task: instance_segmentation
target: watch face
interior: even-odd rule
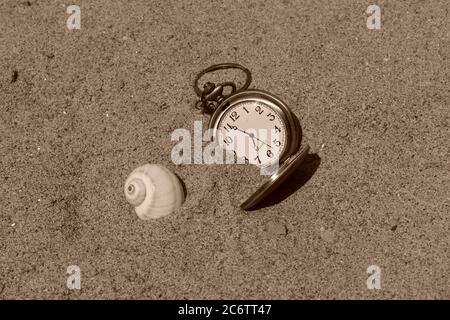
[[[286,147],[287,142],[286,125],[279,113],[269,102],[248,100],[238,102],[227,108],[221,117],[217,126],[221,145],[228,150],[233,150],[237,158],[241,159],[247,163],[254,164],[258,166],[266,166],[278,161]]]

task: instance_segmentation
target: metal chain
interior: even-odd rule
[[[195,107],[205,113],[212,113],[220,104],[223,100],[236,93],[247,89],[251,82],[251,74],[248,69],[238,64],[232,63],[223,63],[210,66],[199,73],[197,75],[194,82],[194,89],[196,93],[200,98],[200,100],[196,102]],[[224,82],[216,85],[216,84],[210,82],[206,82],[203,87],[203,90],[199,88],[199,81],[201,77],[208,73],[223,69],[238,69],[243,71],[246,75],[246,81],[242,87],[238,89],[235,83],[231,82]],[[224,88],[229,87],[231,88],[231,92],[227,94],[224,94]]]

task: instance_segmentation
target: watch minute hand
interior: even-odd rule
[[[253,137],[260,142],[271,148],[272,148],[272,146],[263,141],[259,139],[255,136],[252,134],[252,138]]]
[[[232,129],[237,130],[246,134],[248,135],[250,134],[245,131],[241,129],[236,126],[233,126]]]
[[[236,126],[231,127],[235,130],[237,130],[244,133],[245,134],[249,135],[252,140],[253,143],[255,148],[256,148],[257,151],[260,148],[257,148],[257,143],[256,145],[255,139],[260,140],[258,139],[257,139],[253,133],[249,133],[241,129]]]

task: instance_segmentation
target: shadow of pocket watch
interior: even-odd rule
[[[268,172],[270,176],[251,196],[240,205],[241,209],[248,210],[257,205],[268,196],[299,167],[308,155],[309,147],[306,143],[302,143],[302,131],[298,118],[283,101],[274,95],[265,91],[248,88],[251,82],[251,74],[248,69],[238,64],[230,63],[224,63],[211,66],[197,74],[194,84],[194,90],[200,98],[195,107],[205,113],[211,114],[209,129],[213,130],[215,137],[224,149],[232,151],[236,157],[244,160],[244,162],[256,165]],[[244,72],[246,76],[246,81],[240,89],[232,82],[225,82],[218,84],[207,82],[201,90],[199,86],[199,81],[204,75],[222,69],[238,69]],[[230,89],[228,93],[224,93],[226,88]]]

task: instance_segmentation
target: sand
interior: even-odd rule
[[[6,0],[0,3],[0,299],[71,299],[364,299],[449,299],[449,109],[450,44],[449,1],[377,1],[382,13],[381,30],[369,30],[366,25],[368,1],[81,1],[75,1],[81,8],[81,30],[67,30],[66,1]],[[238,62],[251,69],[254,78],[251,87],[269,91],[284,99],[299,118],[312,154],[305,165],[262,207],[249,213],[239,209],[239,199],[254,188],[261,178],[255,171],[233,166],[174,165],[169,156],[174,145],[169,136],[177,128],[193,129],[194,121],[208,122],[208,117],[192,110],[196,97],[191,85],[197,71],[218,62]],[[172,169],[185,183],[188,197],[179,212],[155,221],[140,221],[123,196],[123,182],[134,168],[145,163],[158,163]],[[81,272],[81,290],[69,290],[66,285],[69,265],[79,265]],[[381,290],[367,288],[367,268],[373,264],[381,268]]]

